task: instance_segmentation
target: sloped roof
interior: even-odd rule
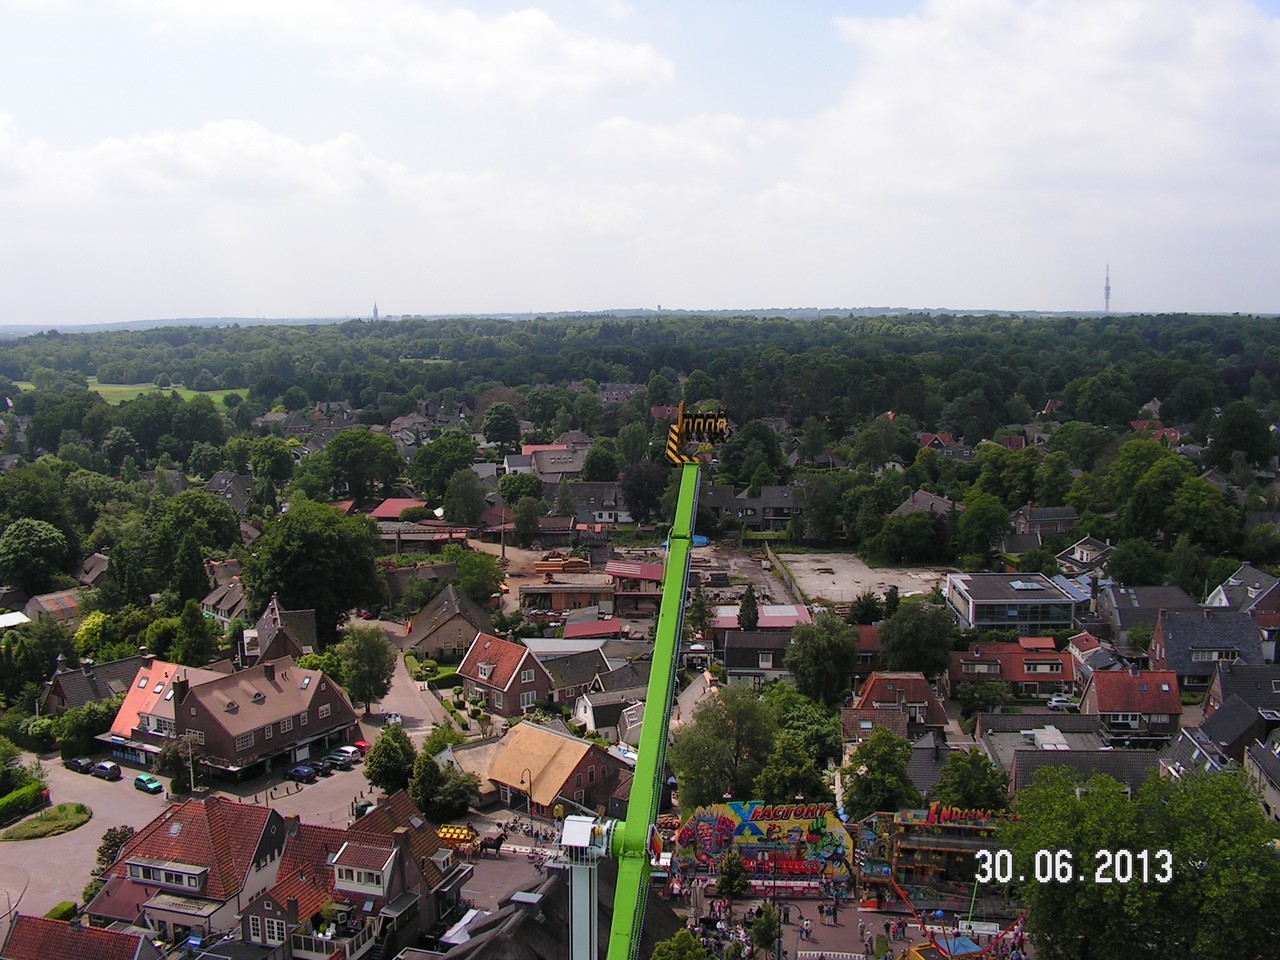
[[[1280,731],[1273,731],[1265,743],[1256,741],[1247,749],[1246,753],[1260,771],[1275,787],[1280,788]]]
[[[1254,708],[1280,709],[1280,664],[1251,664],[1219,660],[1217,664],[1217,674],[1223,701],[1235,696],[1240,698]]]
[[[51,592],[35,596],[28,601],[23,612],[33,619],[43,614],[59,621],[72,620],[80,615],[80,594],[78,589]]]
[[[554,732],[534,723],[522,722],[509,729],[499,741],[487,777],[492,780],[530,793],[534,804],[551,805],[568,778],[583,758],[589,753],[600,748],[588,741]],[[528,768],[532,778],[532,789],[519,787]]]
[[[593,685],[601,691],[625,690],[637,687],[647,688],[650,673],[651,661],[646,659],[637,661],[629,661],[611,670],[598,674]]]
[[[859,707],[851,706],[842,709],[841,717],[843,738],[847,740],[864,739],[873,729],[884,728],[905,739],[908,733],[908,722],[906,712],[896,708]]]
[[[758,655],[763,652],[775,653],[774,669],[783,669],[782,658],[792,639],[790,632],[770,631],[731,631],[726,636],[724,648],[724,665],[728,668],[759,668]]]
[[[119,694],[127,693],[140,668],[149,662],[149,658],[141,654],[121,659],[70,670],[61,670],[54,675],[53,680],[60,689],[67,709],[79,707],[91,702],[107,700]]]
[[[653,582],[661,582],[663,575],[663,564],[658,562],[629,561],[619,560],[607,560],[604,571],[606,575],[627,579],[636,579]]]
[[[758,613],[757,630],[788,630],[797,625],[811,623],[812,619],[806,606],[797,604],[762,604],[757,607]],[[741,607],[739,603],[714,606],[711,628],[721,630],[737,630]]]
[[[138,725],[140,714],[174,716],[171,691],[174,679],[184,679],[192,686],[231,674],[231,661],[225,660],[205,668],[190,667],[159,660],[148,660],[136,670],[127,694],[113,721],[110,732],[127,739]],[[157,708],[164,703],[164,709]]]
[[[919,672],[900,672],[876,671],[869,675],[863,686],[856,706],[861,707],[885,706],[900,703],[917,704],[926,703],[925,724],[931,726],[944,726],[947,721],[945,710],[937,698],[924,674]]]
[[[472,643],[457,671],[462,677],[502,690],[506,690],[523,665],[527,656],[540,669],[545,670],[527,647],[481,632]],[[481,678],[480,668],[483,664],[490,667],[488,678]]]
[[[605,618],[566,623],[563,631],[565,639],[597,638],[620,637],[622,633],[622,620],[613,616]]]
[[[95,585],[105,573],[109,564],[109,557],[99,552],[95,552],[85,559],[82,564],[78,579],[81,584],[88,586]]]
[[[954,753],[958,752],[957,748],[953,747],[937,732],[929,731],[913,743],[907,769],[907,775],[922,794],[927,794],[938,781],[942,770]]]
[[[1100,774],[1109,776],[1137,790],[1158,765],[1158,753],[1153,750],[1057,750],[1015,749],[1011,772],[1011,784],[1015,792],[1031,782],[1036,772],[1043,768],[1069,767],[1087,778]]]
[[[211,899],[227,900],[240,892],[269,819],[275,816],[277,830],[285,827],[271,809],[260,805],[236,803],[213,794],[203,798],[194,798],[168,808],[126,842],[116,862],[108,872],[110,876],[127,877],[127,860],[138,857],[206,866],[209,870],[202,895]]]
[[[71,922],[18,914],[14,918],[0,954],[7,960],[111,960],[133,960],[140,956],[151,957],[157,955],[151,944],[140,935],[101,928],[78,922],[73,926]]]
[[[317,640],[316,613],[314,609],[302,610],[283,610],[274,594],[257,623],[259,659],[267,660],[288,656],[297,657],[316,647]]]
[[[539,661],[549,674],[556,689],[561,689],[588,684],[599,672],[608,670],[609,664],[601,649],[596,649],[549,658],[539,658]]]
[[[1153,644],[1158,636],[1163,645],[1164,659],[1169,669],[1181,676],[1211,676],[1215,666],[1215,660],[1195,661],[1192,656],[1193,650],[1210,650],[1231,649],[1238,652],[1238,659],[1245,664],[1263,664],[1259,625],[1246,613],[1207,608],[1199,612],[1164,611],[1158,622]]]
[[[959,512],[964,510],[964,505],[955,503],[947,498],[924,490],[916,490],[911,493],[907,499],[888,514],[893,517],[903,517],[916,513],[922,512],[938,516],[946,515],[953,509]]]
[[[403,789],[386,798],[348,828],[348,838],[367,845],[375,843],[393,844],[395,830],[400,827],[407,828],[410,853],[419,866],[431,887],[437,886],[443,878],[432,857],[442,846],[438,833],[438,825],[426,820]]]
[[[247,601],[241,581],[237,578],[225,583],[218,585],[207,595],[202,599],[202,606],[210,608],[228,619],[233,618],[245,612],[247,607]]]
[[[1246,744],[1263,735],[1266,730],[1266,724],[1256,708],[1234,693],[1210,716],[1201,723],[1200,730],[1205,736],[1229,752],[1240,745],[1242,741]],[[1242,753],[1239,749],[1234,749],[1236,757]]]
[[[1232,609],[1247,611],[1259,600],[1275,589],[1280,580],[1245,562],[1219,587]]]
[[[297,667],[289,656],[271,661],[262,661],[254,666],[227,676],[218,676],[191,687],[187,697],[199,700],[230,736],[238,736],[260,728],[269,723],[307,711],[322,682],[333,683],[319,670],[308,670]],[[334,683],[333,691],[345,702],[346,694]],[[268,672],[274,672],[274,679],[268,679]]]
[[[1131,671],[1095,671],[1090,678],[1081,710],[1092,707],[1094,712],[1101,714],[1123,713],[1180,715],[1182,710],[1176,673],[1170,670]]]
[[[459,616],[481,634],[490,627],[490,617],[473,600],[450,583],[411,618],[411,628],[404,643],[406,647],[416,645],[428,639],[437,631]]]
[[[278,903],[286,903],[290,897],[297,900],[300,919],[304,921],[317,913],[328,899],[332,899],[334,872],[330,860],[341,848],[346,839],[346,832],[340,828],[304,823],[294,825],[282,852],[275,885],[266,892]]]
[[[386,498],[367,514],[377,520],[398,520],[402,512],[407,509],[427,507],[427,502],[422,500],[410,498]]]

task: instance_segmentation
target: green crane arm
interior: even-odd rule
[[[638,754],[626,821],[617,825],[613,833],[613,853],[618,862],[618,874],[607,956],[608,960],[633,960],[638,954],[650,873],[649,836],[658,812],[676,677],[676,666],[681,636],[699,479],[698,463],[682,463],[677,507],[662,582],[662,595]]]

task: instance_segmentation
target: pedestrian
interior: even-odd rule
[[[809,942],[812,938],[811,922],[807,917],[803,922],[802,927],[802,939]]]
[[[790,904],[784,903],[781,908],[782,914],[782,922],[785,924],[790,924],[790,916],[791,908]]]
[[[866,937],[866,921],[860,918],[858,924],[858,937],[860,941],[865,941]]]
[[[891,939],[891,923],[887,918],[883,925],[884,929],[884,933],[887,939]]]

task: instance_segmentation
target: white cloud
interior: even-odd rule
[[[203,0],[133,0],[153,9],[154,15],[172,28],[183,22],[261,25],[306,41],[329,52],[332,72],[353,82],[400,85],[463,103],[493,99],[529,104],[555,99],[583,99],[644,92],[671,84],[675,66],[647,43],[609,40],[567,27],[535,7],[489,17],[461,7],[442,13],[410,0],[269,0],[219,0],[214,4]],[[610,4],[618,14],[626,5]]]

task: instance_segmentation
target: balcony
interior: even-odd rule
[[[291,942],[294,957],[304,960],[325,960],[330,957],[335,949],[340,949],[345,960],[355,960],[365,954],[372,948],[376,931],[375,924],[368,924],[358,929],[343,927],[337,928],[332,935],[327,935],[292,933]]]

